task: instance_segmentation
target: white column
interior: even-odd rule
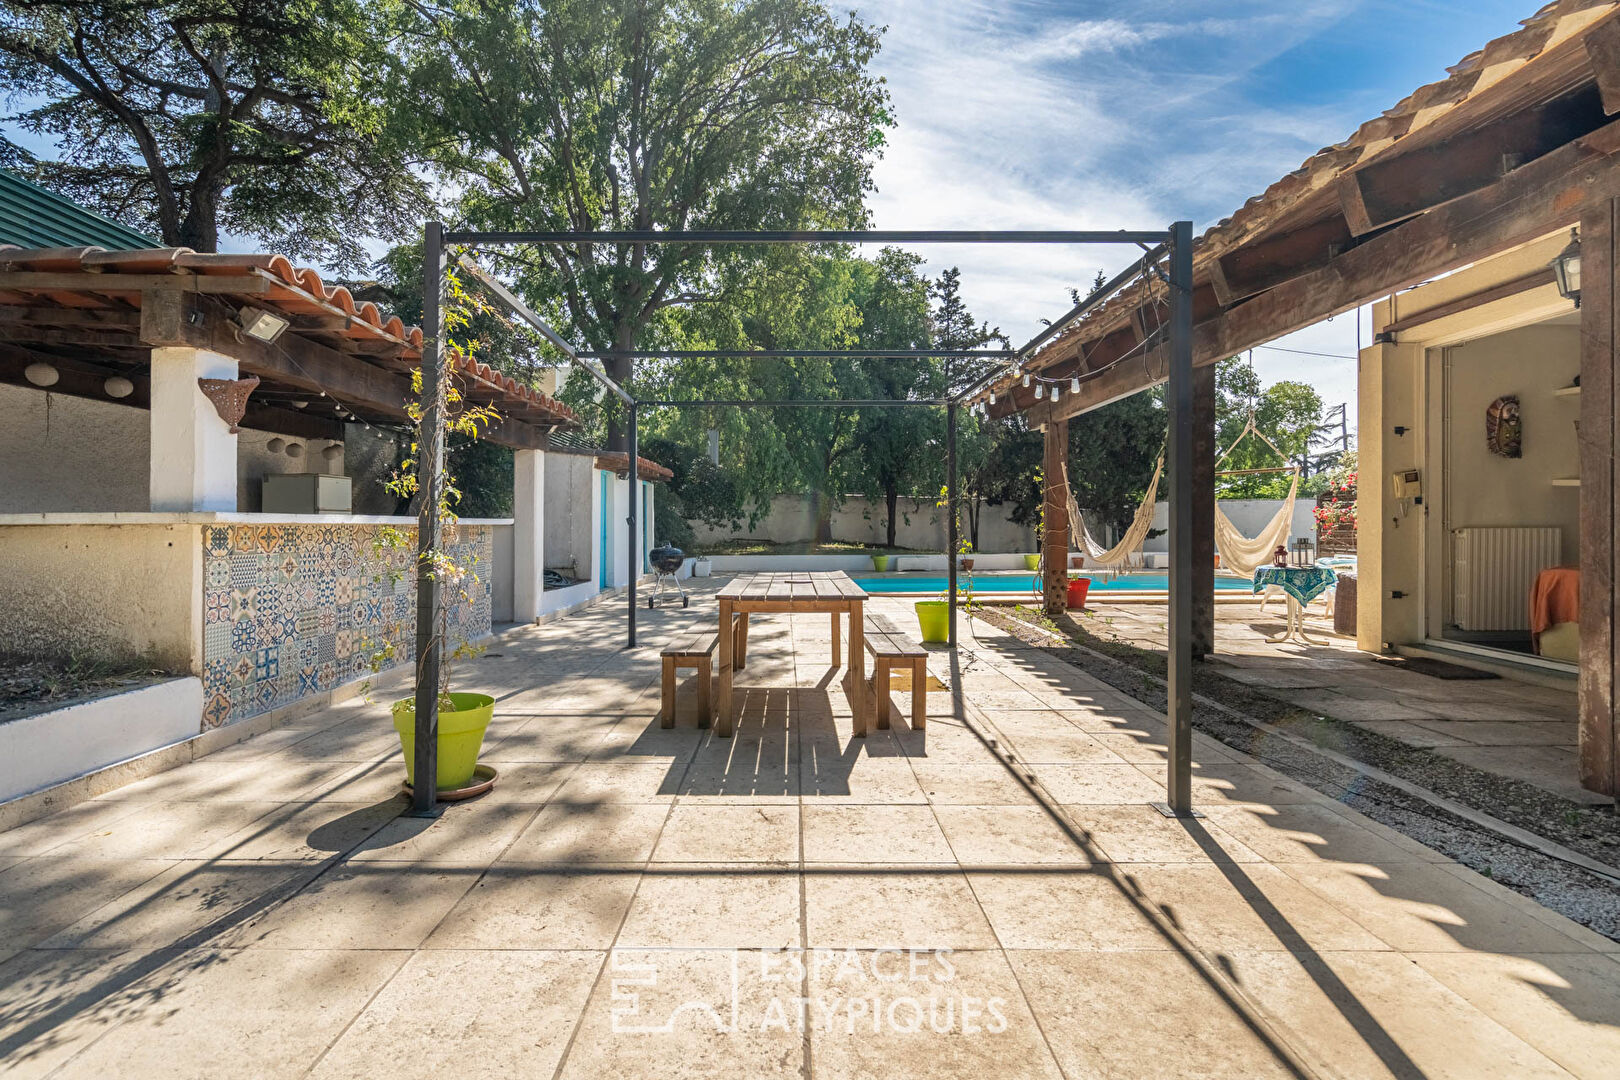
[[[516,450],[514,454],[513,617],[516,622],[531,622],[540,616],[543,596],[545,456],[541,450]]]
[[[236,361],[205,350],[186,347],[164,347],[151,349],[149,504],[153,511],[182,512],[202,511],[231,512],[237,511],[237,439],[198,386],[198,378],[237,379],[239,374]]]

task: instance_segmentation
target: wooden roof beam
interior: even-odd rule
[[[1620,196],[1620,120],[1511,172],[1492,185],[1377,235],[1334,259],[1324,267],[1291,280],[1194,326],[1194,364],[1209,364],[1436,275],[1483,260],[1575,224],[1590,197]],[[1138,364],[1135,359],[1083,382],[1080,395],[1065,395],[1051,412],[1056,420],[1077,415],[1156,384],[1165,378],[1167,349],[1158,344]]]
[[[1350,246],[1353,240],[1349,224],[1342,213],[1335,213],[1330,218],[1303,226],[1280,236],[1263,238],[1210,261],[1209,268],[1212,286],[1223,307],[1263,292],[1299,275],[1321,267]]]
[[[1341,176],[1337,182],[1343,214],[1352,234],[1358,237],[1423,213],[1491,185],[1522,166],[1603,126],[1608,119],[1597,86],[1587,86],[1533,109],[1517,112],[1496,122],[1406,154],[1374,162]]]
[[[272,345],[237,336],[226,318],[201,306],[197,300],[179,293],[156,290],[143,294],[141,338],[146,345],[204,348],[236,359],[243,371],[318,394],[324,391],[336,401],[403,421],[411,396],[409,380],[289,332]],[[545,430],[540,426],[503,419],[489,426],[484,438],[514,448],[545,449]]]

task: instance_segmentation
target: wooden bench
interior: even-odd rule
[[[877,728],[889,729],[891,711],[890,690],[891,672],[898,668],[910,668],[912,689],[912,712],[911,725],[914,730],[924,730],[926,726],[926,650],[908,638],[887,618],[875,615],[864,618],[864,648],[874,657],[874,671],[871,684],[875,701]],[[863,726],[856,734],[865,734]]]
[[[678,635],[661,651],[662,663],[662,685],[661,728],[675,727],[677,670],[682,669],[697,669],[699,708],[699,727],[709,727],[712,717],[712,708],[713,655],[719,644],[719,631],[705,628],[693,628]]]

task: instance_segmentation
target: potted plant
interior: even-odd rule
[[[488,694],[450,691],[456,662],[481,655],[485,649],[462,639],[446,652],[451,602],[471,602],[470,589],[481,581],[473,564],[457,562],[452,549],[458,518],[453,507],[460,495],[451,477],[445,476],[436,512],[442,525],[440,546],[419,552],[416,536],[389,525],[380,527],[373,545],[390,566],[390,574],[396,582],[412,564],[427,563],[444,590],[432,635],[443,654],[440,667],[436,787],[442,800],[486,791],[494,780],[493,769],[474,784],[479,751],[493,715],[494,698]],[[443,438],[455,433],[475,441],[499,415],[492,407],[466,401],[449,376],[450,364],[442,365],[444,411]],[[383,486],[396,497],[411,501],[419,492],[416,458],[426,411],[423,373],[420,368],[412,371],[412,387],[417,397],[405,409],[415,431],[410,452]],[[467,345],[449,341],[449,334],[470,322],[470,312],[488,306],[467,293],[452,272],[448,277],[448,300],[442,313],[447,349],[468,350]],[[415,785],[415,694],[391,703],[391,713],[405,760],[407,785]],[[396,621],[380,641],[364,640],[373,672],[380,672],[396,660],[395,642],[408,636]]]
[[[890,559],[890,555],[883,555],[875,554],[871,556],[875,571],[884,572],[888,569]]]

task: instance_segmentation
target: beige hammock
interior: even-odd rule
[[[1254,538],[1245,537],[1221,510],[1218,501],[1215,508],[1214,522],[1215,542],[1221,557],[1223,566],[1245,577],[1251,578],[1259,567],[1270,564],[1276,547],[1286,542],[1291,526],[1299,483],[1299,471],[1294,469],[1292,482],[1284,503],[1264,529]]]
[[[1214,538],[1223,566],[1242,576],[1252,578],[1257,569],[1271,562],[1275,548],[1286,541],[1291,527],[1300,478],[1299,470],[1294,467],[1290,488],[1282,506],[1256,537],[1250,538],[1241,533],[1216,503],[1214,514]],[[1113,548],[1104,549],[1089,531],[1067,479],[1065,462],[1065,487],[1068,491],[1068,511],[1071,537],[1079,538],[1089,566],[1102,568],[1135,566],[1140,564],[1139,554],[1151,528],[1157,499],[1157,490],[1164,468],[1165,452],[1161,450],[1152,479],[1130,525]],[[1244,430],[1216,463],[1217,469],[1247,435],[1253,433],[1286,460],[1286,456],[1255,427],[1252,414]]]
[[[1150,530],[1154,514],[1158,484],[1164,468],[1165,455],[1161,450],[1151,481],[1130,525],[1114,548],[1105,549],[1090,533],[1065,475],[1065,486],[1068,491],[1068,508],[1071,537],[1079,537],[1089,566],[1103,568],[1137,565],[1141,561],[1137,558]]]
[[[1271,562],[1276,546],[1286,543],[1291,528],[1300,478],[1299,468],[1291,468],[1292,481],[1284,502],[1268,524],[1252,539],[1244,536],[1221,510],[1217,500],[1214,516],[1215,543],[1224,567],[1242,576],[1252,578],[1257,569]],[[1254,434],[1286,462],[1288,457],[1255,426],[1252,410],[1244,429],[1216,462],[1217,470],[1248,434]],[[1286,471],[1278,469],[1250,471]]]

